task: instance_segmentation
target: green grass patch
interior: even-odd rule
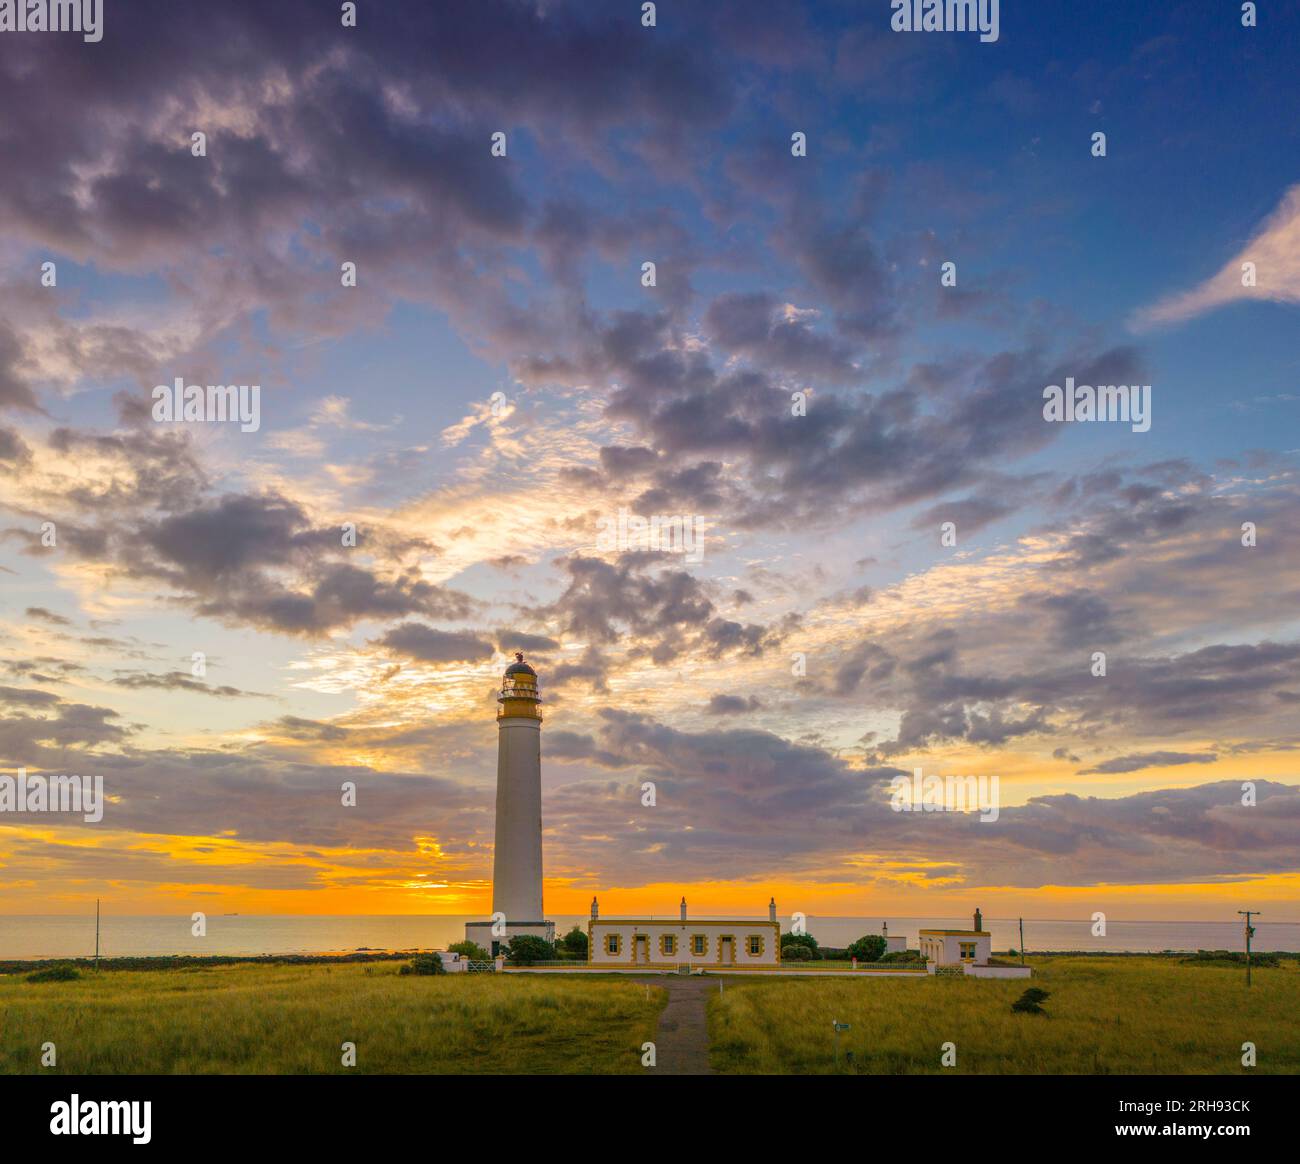
[[[1108,959],[1065,956],[1026,959],[1035,971],[1034,980],[854,978],[848,976],[757,981],[729,980],[724,994],[709,999],[709,1027],[714,1069],[728,1073],[813,1074],[834,1072],[833,1020],[852,1024],[841,1036],[841,1072],[869,1074],[918,1073],[1025,1074],[1227,1074],[1300,1072],[1300,967],[1292,960],[1259,976],[1247,991],[1244,972],[1228,973],[1218,966],[1139,957]],[[1012,1013],[1011,1006],[1030,985],[1049,991],[1044,1016]],[[1242,1043],[1254,1042],[1259,1060],[1253,1070],[1241,1066]],[[957,1066],[941,1067],[941,1047],[946,1041],[957,1044]]]
[[[99,1074],[340,1074],[641,1073],[641,1043],[651,1040],[666,993],[637,983],[484,974],[402,975],[394,962],[319,966],[234,966],[86,974],[76,981],[32,985],[17,975],[0,977],[0,1073]],[[56,1044],[57,1068],[40,1067],[41,1045]],[[342,1067],[342,1042],[356,1043],[357,1067]]]

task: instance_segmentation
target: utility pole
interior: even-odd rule
[[[99,957],[100,953],[100,899],[97,898],[96,905],[96,935],[95,958],[95,969],[98,970]]]
[[[1023,922],[1023,918],[1019,918],[1020,955],[1020,964],[1024,966],[1024,943]]]
[[[1245,927],[1245,946],[1246,952],[1247,986],[1251,986],[1251,939],[1255,931],[1251,923],[1252,916],[1258,916],[1261,911],[1239,910],[1237,914],[1245,916],[1246,920]]]

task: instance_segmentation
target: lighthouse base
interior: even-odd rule
[[[551,921],[506,922],[498,923],[491,921],[466,922],[465,932],[467,940],[474,942],[487,951],[494,958],[507,946],[513,937],[524,935],[537,936],[552,944],[555,940],[555,923]]]

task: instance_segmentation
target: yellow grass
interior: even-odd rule
[[[1031,981],[956,979],[792,979],[727,983],[725,992],[709,1001],[709,1029],[715,1070],[740,1073],[824,1073],[834,1071],[832,1021],[849,1022],[852,1028],[841,1035],[841,1052],[853,1051],[851,1067],[842,1053],[840,1070],[864,1073],[1190,1074],[1244,1074],[1241,1044],[1253,1041],[1257,1049],[1256,1073],[1300,1073],[1300,965],[1291,960],[1276,968],[1257,970],[1248,992],[1241,969],[1184,965],[1156,958],[1061,958],[1028,959],[1036,973]],[[1046,1017],[1011,1013],[1010,1005],[1031,985],[1050,991]],[[941,1046],[956,1043],[956,1067],[941,1067]]]
[[[77,982],[29,984],[19,975],[0,977],[0,1073],[541,1073],[642,1073],[640,1044],[652,1038],[665,992],[639,984],[604,980],[580,982],[498,975],[399,976],[396,963],[334,966],[231,966],[168,971],[88,973]],[[41,1068],[41,1046],[48,1041],[56,1045],[57,1067]],[[357,1067],[343,1068],[341,1043],[356,1043]]]

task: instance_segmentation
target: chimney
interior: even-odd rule
[[[977,907],[974,914],[974,928],[976,932],[982,932],[982,913]]]
[[[777,920],[777,912],[774,897],[772,897],[769,902],[769,921],[775,923]]]
[[[888,937],[888,933],[887,920],[882,922],[882,932],[883,936]]]
[[[687,903],[685,898],[683,895],[680,905],[680,918],[683,922],[687,920]]]
[[[599,916],[597,899],[594,895],[590,907],[590,916],[592,920],[597,920]]]

